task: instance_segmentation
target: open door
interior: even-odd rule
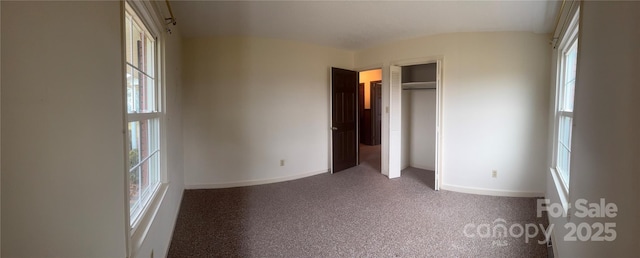
[[[442,95],[443,95],[441,79],[442,73],[442,61],[437,59],[436,66],[436,140],[435,175],[435,179],[434,190],[439,191],[442,180],[441,172],[442,170],[442,135],[441,131],[442,123]]]
[[[402,95],[401,76],[401,67],[392,65],[390,68],[390,92],[389,117],[390,122],[389,131],[389,171],[388,178],[395,178],[400,177],[401,171],[401,106]]]
[[[331,68],[331,112],[332,116],[331,120],[332,155],[332,173],[338,172],[357,165],[358,149],[358,132],[357,128],[358,110],[357,106],[358,84],[358,72],[337,68]]]

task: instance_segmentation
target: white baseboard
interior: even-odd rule
[[[440,189],[445,190],[457,192],[473,194],[494,196],[513,197],[545,197],[544,193],[540,192],[526,192],[520,191],[498,190],[492,189],[480,188],[461,186],[446,184],[442,184]]]
[[[317,171],[304,173],[288,176],[276,178],[253,180],[239,181],[222,183],[208,184],[185,184],[185,189],[209,189],[226,188],[246,186],[260,185],[265,184],[281,182],[293,180],[307,177],[330,172],[328,170]]]

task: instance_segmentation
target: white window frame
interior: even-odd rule
[[[577,47],[578,42],[579,20],[579,16],[580,10],[578,9],[573,15],[565,33],[563,34],[557,51],[556,68],[555,93],[554,118],[553,154],[551,171],[562,202],[566,209],[568,209],[568,205],[571,177],[571,165],[569,156],[569,172],[567,170],[568,178],[565,178],[560,171],[559,164],[559,149],[562,143],[560,141],[560,121],[562,117],[568,117],[572,118],[571,127],[575,122],[573,111],[564,110],[564,97],[567,73],[566,68],[566,55],[573,47]],[[569,133],[569,137],[571,142],[573,128],[571,128]],[[570,152],[572,146],[567,146]],[[574,104],[575,102],[575,94],[574,96]]]
[[[152,192],[139,213],[135,218],[130,215],[129,194],[129,168],[128,151],[125,151],[126,155],[125,174],[126,181],[125,194],[126,227],[128,228],[127,243],[127,249],[128,257],[133,257],[142,244],[164,197],[168,188],[166,153],[166,139],[165,135],[166,129],[165,119],[166,111],[165,79],[164,74],[165,69],[164,58],[164,38],[163,21],[153,2],[147,1],[137,1],[129,0],[121,2],[122,24],[123,70],[124,76],[123,80],[124,116],[125,131],[130,121],[144,120],[150,118],[159,118],[159,164],[160,168],[159,175],[159,184],[152,188]],[[156,85],[156,112],[150,113],[129,114],[127,108],[126,80],[127,64],[125,43],[126,39],[126,18],[127,6],[129,7],[129,11],[133,11],[138,17],[152,36],[155,37],[155,58],[154,81]],[[128,144],[127,136],[125,134],[125,143]],[[125,150],[129,149],[125,145]]]

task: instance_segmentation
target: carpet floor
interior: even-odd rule
[[[379,157],[361,152],[363,162],[358,166],[332,175],[328,173],[291,181],[257,186],[204,190],[189,190],[185,191],[169,251],[168,257],[547,257],[547,247],[543,244],[538,244],[537,240],[544,239],[541,232],[527,243],[524,236],[516,237],[521,231],[515,230],[508,236],[487,236],[497,219],[503,219],[505,225],[543,224],[547,228],[547,220],[536,216],[536,198],[494,197],[433,190],[434,175],[432,171],[410,168],[403,170],[401,178],[390,180],[379,173]],[[485,229],[481,224],[489,224]]]

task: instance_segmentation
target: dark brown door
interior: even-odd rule
[[[381,134],[382,108],[382,103],[381,99],[382,93],[381,80],[376,82],[372,82],[371,89],[371,108],[372,114],[373,134],[372,132],[373,138],[373,145],[377,145],[381,144]]]
[[[332,121],[332,172],[334,173],[357,165],[358,138],[357,131],[358,107],[357,109],[358,77],[358,72],[336,68],[332,68],[331,75]]]
[[[373,145],[372,141],[371,128],[371,109],[365,109],[365,97],[366,99],[365,92],[365,83],[360,83],[359,86],[358,105],[359,103],[359,138],[361,144],[369,145]]]

